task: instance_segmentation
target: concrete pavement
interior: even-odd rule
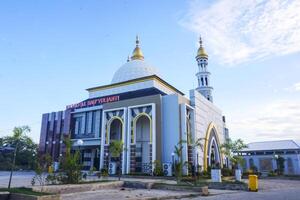
[[[237,200],[243,199],[244,200],[288,200],[300,200],[300,181],[294,180],[265,179],[264,179],[259,179],[259,192],[234,191],[216,190],[209,190],[212,195],[208,197],[204,197],[186,198],[187,199],[201,199],[224,200],[228,199]],[[115,189],[117,190],[94,191],[83,193],[76,193],[64,196],[64,200],[73,199],[71,200],[87,199],[91,200],[95,199],[119,199],[117,200],[134,198],[137,199],[144,197],[151,196],[169,196],[177,193],[173,191],[149,190],[139,190],[131,189],[121,190]],[[31,180],[34,175],[34,172],[15,172],[12,181],[12,187],[22,187],[20,186],[31,187]],[[155,182],[160,182],[167,183],[171,184],[176,182],[169,180],[145,179],[131,178],[121,178],[124,180],[136,181]],[[0,187],[7,187],[9,178],[9,172],[0,171]],[[108,178],[111,179],[117,179],[115,178]]]

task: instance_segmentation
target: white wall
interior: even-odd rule
[[[167,95],[162,97],[162,155],[162,163],[168,162],[172,162],[172,152],[174,152],[174,146],[179,142],[180,128],[180,118],[179,107],[178,96],[174,94],[175,95]]]
[[[224,131],[222,117],[222,113],[220,109],[216,107],[213,103],[209,101],[197,91],[195,90],[190,90],[190,98],[191,104],[194,108],[195,116],[195,122],[194,126],[195,130],[195,139],[201,138],[205,138],[206,134],[206,132],[211,122],[213,122],[216,127],[218,136],[221,144],[222,143],[224,142]],[[204,152],[199,148],[197,151],[195,156],[196,156],[198,152],[199,159],[199,164],[203,166],[203,160]],[[203,144],[204,146],[204,142],[203,140]]]

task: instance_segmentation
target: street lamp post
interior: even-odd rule
[[[197,157],[196,164],[196,171],[199,172],[200,171],[199,168],[199,155],[197,151],[197,155],[196,159]]]
[[[82,141],[84,140],[78,139],[77,142],[77,144],[79,148],[80,159],[80,163],[82,163],[82,156],[80,147],[82,146],[84,142]]]
[[[175,154],[173,151],[171,155],[172,157],[172,170],[174,174],[175,172]]]
[[[109,153],[107,152],[105,153],[106,159],[106,166],[108,170],[109,164],[109,159],[108,161],[109,157],[108,159]]]

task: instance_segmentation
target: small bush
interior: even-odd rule
[[[271,177],[277,176],[277,173],[276,172],[271,170],[270,172],[269,170],[268,176]]]
[[[154,166],[153,175],[156,176],[163,176],[164,175],[163,172],[163,168],[161,162],[157,160],[156,160],[153,162]]]
[[[233,174],[231,169],[227,168],[222,168],[221,172],[223,176],[232,176]]]
[[[102,168],[100,174],[102,177],[106,177],[110,174],[108,174],[108,170],[106,168]]]

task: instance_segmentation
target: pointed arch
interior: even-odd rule
[[[216,133],[214,134],[215,136],[215,140],[217,141],[215,141],[217,144],[219,148],[220,146],[220,142],[217,129],[216,128],[216,127],[213,122],[211,122],[208,127],[206,132],[204,148],[204,155],[203,159],[204,167],[203,165],[204,170],[207,170],[208,164],[207,158],[208,158],[207,156],[209,148],[210,142],[209,140],[212,133],[212,132]],[[220,152],[219,151],[220,163],[221,167],[223,164],[223,162],[222,157]]]
[[[130,143],[135,143],[136,133],[136,123],[140,117],[144,116],[148,118],[150,123],[149,126],[150,124],[150,144],[152,144],[152,119],[150,115],[147,113],[144,112],[140,113],[136,116],[134,117],[133,122],[133,126],[131,138],[131,141],[134,141]]]
[[[105,144],[109,144],[110,140],[110,132],[111,126],[114,120],[119,120],[122,126],[121,129],[122,129],[121,134],[121,140],[123,140],[124,136],[124,130],[123,125],[124,127],[124,122],[122,118],[118,116],[113,116],[107,123],[106,127],[106,131]]]

